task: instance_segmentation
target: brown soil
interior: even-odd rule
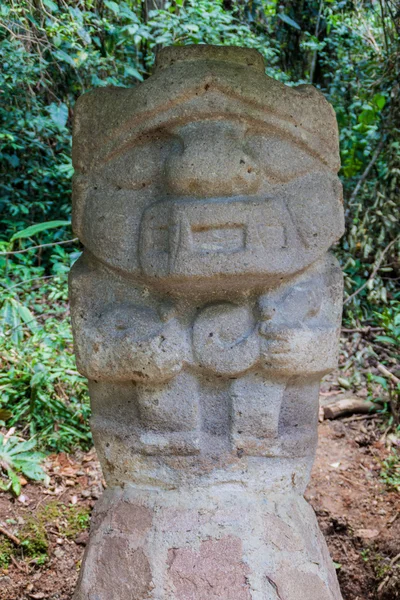
[[[338,576],[344,600],[400,600],[400,498],[398,492],[389,490],[380,478],[381,464],[387,454],[383,433],[376,418],[360,420],[326,421],[320,424],[318,453],[311,480],[306,496],[316,511],[321,528],[325,536],[332,556],[338,567]]]
[[[361,420],[326,421],[320,424],[320,439],[317,458],[307,496],[317,513],[320,524],[337,567],[344,600],[400,600],[400,501],[398,493],[389,490],[380,479],[381,462],[387,455],[379,420],[369,415]],[[92,451],[71,456],[61,455],[50,457],[47,468],[52,478],[50,488],[27,483],[19,500],[14,499],[7,493],[0,493],[0,520],[7,530],[25,542],[18,547],[0,532],[0,600],[71,600],[87,536],[87,512],[91,510],[102,489],[102,478],[95,455]],[[37,545],[26,545],[26,540],[33,539]],[[11,555],[10,564],[6,567],[3,563]]]

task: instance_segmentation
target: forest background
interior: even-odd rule
[[[289,85],[311,83],[320,88],[336,111],[339,124],[346,218],[346,234],[335,250],[345,272],[345,306],[340,371],[337,383],[344,390],[366,390],[365,398],[378,404],[386,430],[399,434],[400,392],[400,292],[399,288],[400,100],[399,86],[400,58],[400,9],[393,0],[224,0],[126,1],[100,0],[11,0],[0,3],[0,180],[0,429],[0,485],[20,494],[22,477],[44,479],[40,452],[57,452],[90,447],[89,406],[85,380],[77,373],[73,355],[67,295],[67,274],[81,250],[70,226],[71,198],[71,126],[76,98],[96,86],[135,86],[151,74],[155,51],[164,45],[201,43],[245,46],[259,49],[266,61],[266,73]],[[389,485],[400,488],[399,448],[394,443],[391,457],[381,471]]]

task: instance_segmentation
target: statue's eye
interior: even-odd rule
[[[269,183],[274,184],[278,184],[285,183],[297,177],[303,176],[314,170],[319,170],[324,167],[319,160],[311,155],[299,144],[294,141],[284,139],[274,135],[253,135],[249,132],[246,145],[257,157],[260,165]]]
[[[116,189],[141,190],[146,190],[155,186],[160,185],[163,177],[163,166],[166,159],[179,143],[174,137],[168,135],[163,132],[158,132],[148,136],[134,145],[122,150],[116,157],[112,158],[102,167],[101,178],[106,180],[107,183],[113,185]]]

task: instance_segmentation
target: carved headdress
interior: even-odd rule
[[[154,74],[151,78],[133,88],[101,88],[86,94],[77,101],[74,129],[74,163],[76,168],[83,173],[123,152],[149,132],[168,128],[190,121],[231,117],[244,122],[255,129],[267,131],[286,139],[292,140],[320,160],[335,174],[339,169],[337,125],[333,109],[320,92],[308,85],[290,87],[266,75],[264,61],[261,55],[254,49],[231,47],[196,46],[167,47],[158,54]]]

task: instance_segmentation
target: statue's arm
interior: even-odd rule
[[[262,320],[260,327],[262,363],[265,369],[273,374],[291,376],[306,375],[315,375],[322,376],[336,368],[338,360],[338,348],[342,311],[343,278],[339,263],[330,253],[326,258],[315,265],[289,285],[283,287],[279,290],[260,297]]]
[[[154,382],[167,380],[179,372],[183,361],[184,348],[181,329],[171,310],[162,310],[155,299],[132,281],[126,281],[103,266],[94,259],[83,256],[76,262],[71,271],[69,283],[72,321],[76,358],[78,370],[89,379],[103,381],[131,381]]]

